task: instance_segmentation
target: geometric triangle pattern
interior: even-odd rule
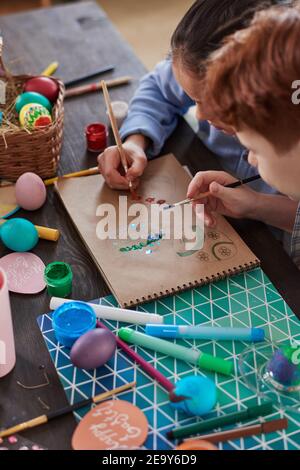
[[[38,317],[38,323],[64,389],[70,404],[74,403],[135,380],[137,384],[136,388],[119,395],[120,399],[126,400],[138,406],[145,414],[149,423],[148,437],[143,448],[151,450],[171,450],[176,446],[176,442],[170,442],[166,436],[167,432],[175,427],[193,423],[208,418],[222,415],[245,409],[249,405],[260,403],[260,398],[246,386],[238,370],[238,357],[249,344],[245,342],[225,341],[176,340],[177,343],[190,348],[198,348],[203,351],[234,362],[235,372],[232,377],[226,377],[216,373],[206,373],[216,384],[218,391],[218,402],[214,410],[204,418],[189,417],[172,409],[166,391],[148,376],[139,366],[131,361],[122,350],[117,349],[115,356],[103,366],[94,370],[79,370],[71,364],[68,349],[60,345],[56,340],[52,326],[51,313]],[[300,322],[279,294],[268,278],[261,269],[257,268],[223,280],[138,306],[137,310],[163,315],[165,324],[220,326],[245,327],[258,327],[263,328],[269,341],[280,343],[286,343],[292,339],[300,341]],[[285,411],[276,405],[273,413],[267,419],[275,419],[286,416],[289,422],[289,429],[270,434],[239,439],[219,444],[219,449],[234,450],[289,450],[300,449],[299,415],[290,411]],[[204,375],[198,368],[192,365],[140,347],[132,346],[139,354],[174,383],[189,375]],[[128,326],[142,332],[143,326],[102,320],[113,332],[122,326]],[[116,307],[117,303],[112,295],[93,302]],[[77,410],[75,416],[79,421],[91,407]],[[260,421],[254,419],[246,424],[253,424]]]

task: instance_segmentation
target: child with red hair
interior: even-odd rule
[[[260,194],[247,187],[232,189],[223,186],[236,180],[226,172],[199,172],[191,182],[188,192],[188,197],[196,199],[200,194],[208,190],[212,193],[205,201],[198,200],[205,203],[205,221],[208,226],[214,225],[213,211],[233,217],[246,217],[260,220],[268,224],[292,232],[292,253],[294,261],[300,268],[300,204],[295,218],[295,213],[291,205],[286,204],[287,199],[283,194],[296,201],[300,201],[300,99],[300,3],[296,2],[292,7],[274,7],[257,14],[249,27],[230,36],[219,50],[211,55],[208,61],[204,78],[199,82],[198,103],[202,118],[211,122],[216,126],[236,135],[241,143],[249,150],[247,162],[256,167],[262,178],[270,185],[278,189],[283,195]]]

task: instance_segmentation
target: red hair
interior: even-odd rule
[[[232,127],[238,131],[245,127],[253,129],[270,141],[279,149],[290,148],[300,139],[300,105],[293,104],[292,99],[293,90],[292,86],[293,82],[300,79],[300,2],[292,7],[276,7],[265,10],[257,14],[249,27],[228,37],[222,47],[212,55],[208,61],[205,76],[201,82],[200,91],[200,99],[201,113],[205,119],[212,121],[216,126],[225,127]]]

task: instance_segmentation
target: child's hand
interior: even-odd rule
[[[225,185],[235,182],[237,180],[227,173],[222,171],[208,171],[197,173],[190,184],[187,193],[188,198],[196,199],[193,205],[200,204],[205,204],[204,221],[206,226],[211,227],[215,226],[215,219],[212,213],[215,212],[234,218],[252,218],[255,211],[255,207],[260,196],[254,191],[247,186],[243,186],[236,188],[224,188]],[[197,201],[198,196],[210,190],[211,195],[205,198],[201,198]]]
[[[147,164],[147,158],[143,149],[138,145],[130,140],[127,140],[123,145],[127,157],[128,171],[125,177],[120,173],[123,173],[121,161],[117,146],[108,147],[103,153],[98,156],[98,161],[99,171],[104,177],[106,182],[110,188],[120,190],[129,188],[129,181],[132,181],[133,188],[137,187],[139,183],[139,178],[143,173]]]

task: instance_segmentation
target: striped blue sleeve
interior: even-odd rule
[[[154,70],[143,77],[137,90],[130,104],[128,115],[120,130],[122,141],[128,136],[135,133],[142,134],[148,137],[152,143],[147,151],[149,158],[155,156],[159,153],[165,142],[177,125],[178,117],[184,115],[189,108],[195,104],[185,93],[175,79],[172,69],[172,65],[169,59],[159,63]]]

